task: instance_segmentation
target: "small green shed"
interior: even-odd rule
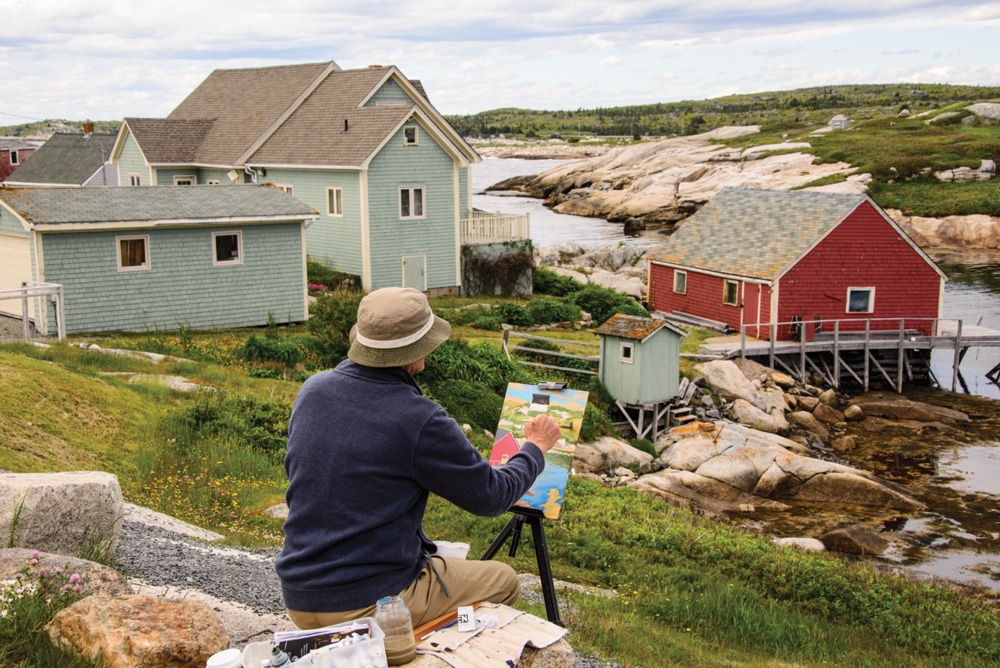
[[[594,330],[601,338],[599,378],[616,400],[627,405],[640,406],[665,402],[678,395],[680,377],[680,343],[687,333],[663,320],[620,314],[616,314]]]

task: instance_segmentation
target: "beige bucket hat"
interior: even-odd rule
[[[350,332],[351,345],[348,354],[349,358],[359,364],[372,367],[393,367],[404,366],[423,359],[450,336],[450,323],[433,314],[425,294],[413,288],[390,287],[376,290],[365,296],[359,304],[357,322]]]

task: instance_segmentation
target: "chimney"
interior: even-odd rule
[[[83,132],[84,136],[88,138],[94,133],[95,125],[92,121],[85,121],[83,124]]]
[[[349,124],[348,119],[345,119],[344,122],[344,132],[347,132],[349,128]]]

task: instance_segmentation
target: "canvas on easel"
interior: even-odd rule
[[[489,460],[492,466],[502,466],[525,442],[523,423],[545,413],[558,423],[562,435],[554,447],[545,454],[545,468],[525,495],[517,502],[512,510],[527,508],[539,511],[548,519],[557,519],[560,512],[588,398],[588,392],[568,389],[542,389],[535,385],[509,383],[507,390],[493,447]]]

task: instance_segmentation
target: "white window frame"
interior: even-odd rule
[[[343,217],[343,188],[338,186],[328,186],[326,189],[326,197],[327,215],[335,217]],[[333,200],[330,199],[333,195]]]
[[[242,265],[244,261],[244,252],[242,240],[242,230],[223,230],[221,231],[212,232],[212,243],[211,247],[213,263],[213,267]],[[217,238],[221,236],[236,236],[237,240],[237,258],[228,260],[218,260]]]
[[[687,272],[679,269],[674,269],[673,292],[686,295]],[[679,289],[678,282],[682,282],[683,284]]]
[[[408,220],[425,219],[427,210],[426,188],[422,185],[416,186],[400,186],[398,199],[399,207],[399,220]],[[414,192],[421,191],[421,212],[417,215],[413,215]],[[408,197],[410,204],[410,215],[404,215],[403,210],[403,193],[408,192]]]
[[[405,146],[415,146],[419,145],[419,126],[407,126],[403,128],[403,142]],[[412,130],[412,139],[411,141],[410,134]]]
[[[117,260],[117,267],[119,272],[143,271],[151,269],[151,253],[149,235],[125,235],[125,236],[115,236],[115,252]],[[122,261],[123,260],[121,246],[121,242],[126,241],[137,241],[139,240],[143,241],[145,248],[145,263],[137,266],[125,266]]]
[[[290,184],[275,184],[276,188],[289,195],[293,195],[293,186]]]
[[[207,179],[206,181],[206,185],[221,185],[221,180],[219,179]]]
[[[19,153],[19,149],[11,149],[9,152],[9,157],[11,166],[20,165]]]
[[[634,355],[635,351],[634,346],[634,342],[630,341],[621,341],[619,348],[619,360],[624,363],[630,364],[634,364]]]
[[[197,176],[193,175],[173,175],[173,184],[176,186],[188,186],[197,185]]]
[[[845,313],[874,313],[875,287],[848,287],[846,295]],[[853,292],[868,292],[868,310],[851,310],[851,297]]]
[[[723,304],[737,306],[739,303],[739,282],[734,280],[724,279],[723,284]],[[729,284],[734,286],[734,294],[735,296],[733,301],[727,301],[728,291]]]
[[[129,173],[130,186],[136,187],[137,186],[141,186],[141,175],[137,173]]]

